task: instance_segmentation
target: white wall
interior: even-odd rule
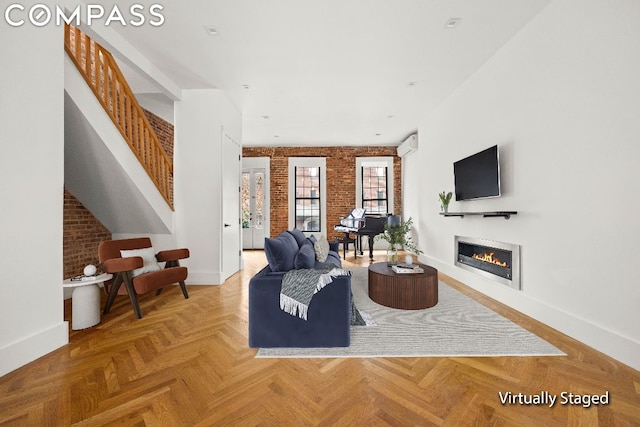
[[[555,0],[434,112],[424,119],[419,128],[420,144],[418,155],[407,159],[408,192],[420,200],[417,212],[406,212],[419,217],[419,240],[428,261],[443,272],[640,370],[640,324],[637,320],[640,301],[637,255],[640,225],[637,214],[640,201],[640,2],[630,0]],[[510,219],[473,217],[445,218],[438,215],[437,192],[453,190],[452,162],[497,143],[500,147],[502,170],[503,198],[452,203],[449,211],[516,210],[520,213]],[[522,244],[521,262],[523,290],[519,292],[491,282],[453,266],[453,238],[456,234]]]
[[[241,141],[241,114],[221,90],[210,90],[183,90],[181,100],[175,103],[174,187],[175,221],[175,233],[177,246],[189,248],[191,256],[183,264],[189,267],[189,276],[187,280],[188,284],[220,284],[223,280],[221,263],[222,237],[222,223],[220,204],[222,200],[222,158],[221,154],[222,142],[222,129],[236,141]]]
[[[0,138],[3,152],[0,158],[0,243],[0,285],[2,297],[2,308],[0,312],[0,376],[7,373],[67,343],[68,339],[68,325],[63,320],[63,264],[62,259],[64,148],[63,124],[64,120],[62,29],[54,26],[39,28],[28,25],[18,28],[0,25],[0,57],[4,59],[0,72]]]
[[[114,240],[135,238],[146,237],[150,238],[153,247],[156,253],[165,250],[176,249],[177,245],[175,235],[171,234],[161,234],[139,233],[134,234],[126,233],[112,233],[112,237]]]

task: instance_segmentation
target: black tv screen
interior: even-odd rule
[[[500,197],[500,173],[499,162],[498,147],[497,145],[455,162],[454,163],[454,182],[456,201],[495,197]]]

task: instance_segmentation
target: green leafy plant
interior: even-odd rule
[[[441,206],[442,210],[446,212],[448,208],[448,206],[452,198],[452,192],[445,193],[445,191],[442,191],[439,195],[440,203],[441,201]]]
[[[439,194],[439,198],[441,202],[442,205],[447,205],[450,203],[452,196],[452,192],[445,193],[444,191],[440,193]]]
[[[396,226],[390,226],[387,224],[384,225],[384,232],[376,236],[376,240],[385,240],[392,246],[397,248],[400,246],[405,250],[416,255],[419,255],[423,253],[412,240],[411,233],[412,219],[411,217],[406,221],[401,221],[400,225]]]

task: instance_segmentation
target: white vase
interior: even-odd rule
[[[84,271],[83,270],[85,276],[93,276],[96,274],[97,270],[96,266],[91,264],[85,266]]]

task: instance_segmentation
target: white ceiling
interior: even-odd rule
[[[181,88],[218,88],[225,91],[243,113],[243,145],[397,145],[417,129],[419,122],[458,87],[551,1],[549,0],[201,0],[161,2],[165,23],[158,28],[147,24],[140,27],[113,25],[135,47],[160,68]],[[143,93],[153,92],[153,85],[132,78],[134,90]],[[452,18],[461,18],[456,29],[445,29],[445,23]],[[129,3],[151,4],[155,2],[117,1],[118,6],[126,11]],[[210,26],[217,30],[217,35],[211,37],[204,29]],[[109,9],[116,1],[101,1]]]

